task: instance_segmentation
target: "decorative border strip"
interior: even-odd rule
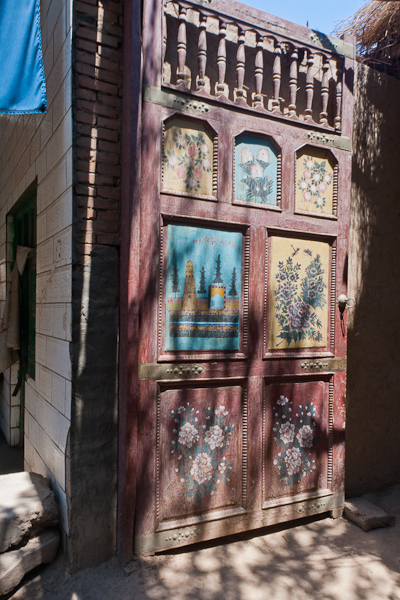
[[[161,152],[161,180],[160,189],[161,193],[163,192],[164,184],[164,159],[165,139],[165,120],[163,120],[162,123],[162,131]]]
[[[218,168],[219,146],[219,135],[215,132],[213,143],[213,164],[212,185],[213,195],[218,199]]]
[[[244,236],[245,246],[244,273],[243,288],[243,315],[242,338],[242,352],[247,355],[248,345],[248,319],[249,297],[249,287],[250,265],[250,235],[248,230]]]
[[[334,415],[334,383],[333,378],[329,383],[329,405],[328,444],[328,457],[327,480],[327,484],[330,490],[332,486],[333,474],[333,437]]]
[[[262,383],[263,387],[262,394],[262,445],[261,443],[262,450],[262,454],[261,458],[262,464],[262,478],[261,476],[262,484],[262,488],[261,492],[262,504],[265,500],[266,480],[266,470],[265,466],[266,448],[266,423],[267,425],[266,416],[266,412],[267,408],[266,405],[267,401],[266,394],[266,382],[264,377]]]
[[[161,429],[160,409],[161,399],[160,400],[161,393],[161,389],[159,385],[158,388],[156,404],[156,458],[156,480],[155,484],[156,488],[156,528],[160,522],[160,487],[161,465],[160,449]]]
[[[334,169],[333,188],[333,192],[332,209],[333,215],[337,217],[338,203],[338,173],[339,169],[338,162],[335,163]]]
[[[280,151],[278,155],[277,166],[277,206],[282,209],[282,151]]]
[[[248,382],[246,382],[242,389],[242,404],[243,408],[242,417],[242,507],[246,509],[247,507],[247,482],[248,460],[248,386]]]
[[[162,331],[163,309],[163,281],[164,259],[165,248],[164,247],[165,238],[164,233],[164,224],[161,216],[160,223],[160,251],[159,274],[159,295],[158,308],[159,312],[157,321],[158,331],[158,350],[159,356],[162,352]]]
[[[336,241],[332,246],[331,250],[332,254],[331,259],[331,285],[330,320],[330,350],[332,354],[335,354],[335,324],[336,302],[336,276],[337,256]]]
[[[263,356],[267,352],[268,346],[267,332],[268,320],[268,299],[269,287],[268,283],[269,276],[268,253],[268,245],[269,237],[267,228],[265,228],[265,250],[264,261],[265,259],[264,268],[264,312],[263,335]]]

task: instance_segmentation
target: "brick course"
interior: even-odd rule
[[[78,0],[75,5],[74,74],[74,192],[75,216],[78,221],[76,229],[88,235],[79,235],[82,263],[86,263],[91,255],[93,244],[119,246],[120,163],[120,141],[121,131],[120,114],[122,106],[122,1],[102,3],[97,0]]]

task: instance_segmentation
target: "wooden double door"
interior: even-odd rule
[[[139,394],[135,534],[135,552],[157,551],[325,512],[338,517],[344,502],[344,463],[346,316],[342,319],[336,301],[339,294],[346,293],[350,163],[350,152],[338,144],[339,132],[324,133],[312,122],[294,122],[266,111],[245,110],[242,102],[214,101],[205,94],[194,99],[194,92],[180,84],[172,90],[149,85],[144,91],[142,157],[140,272]],[[350,93],[343,101],[351,107]]]

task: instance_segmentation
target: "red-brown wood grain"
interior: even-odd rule
[[[303,360],[346,357],[346,313],[342,323],[335,298],[346,291],[351,152],[310,140],[307,133],[326,131],[332,136],[333,125],[325,128],[310,119],[315,86],[311,95],[310,69],[318,49],[312,48],[304,56],[308,87],[306,121],[296,117],[297,49],[291,50],[291,115],[276,113],[246,105],[243,92],[249,67],[244,34],[239,34],[237,54],[237,85],[241,101],[236,104],[206,93],[203,82],[208,72],[210,57],[204,56],[209,47],[202,18],[201,38],[193,41],[196,64],[200,64],[201,89],[188,88],[185,62],[191,51],[186,12],[181,10],[179,22],[178,86],[162,86],[163,24],[161,1],[144,1],[143,26],[144,86],[185,93],[187,99],[206,103],[208,113],[171,108],[147,99],[142,106],[141,183],[126,200],[136,208],[131,220],[132,234],[125,236],[125,250],[132,259],[129,275],[129,309],[124,313],[125,327],[131,327],[137,309],[139,316],[138,327],[124,340],[126,375],[121,401],[125,421],[121,424],[120,501],[120,537],[125,558],[129,556],[129,536],[135,535],[135,552],[150,552],[323,512],[336,511],[343,505],[345,400],[345,371],[304,372]],[[165,351],[167,274],[166,252],[169,227],[176,224],[239,232],[242,236],[242,289],[240,311],[240,342],[238,350]],[[327,341],[324,347],[270,349],[268,336],[271,239],[275,237],[319,242],[329,246]],[[173,451],[174,432],[170,414],[185,405],[199,411],[198,424],[203,426],[205,406],[228,412],[235,434],[226,459],[232,469],[231,484],[218,482],[212,495],[189,498],[176,456]],[[206,125],[219,149],[213,166],[217,171],[216,194],[205,197],[163,190],[162,172],[163,150],[163,124],[173,117]],[[234,196],[234,155],[236,138],[246,132],[273,141],[281,156],[281,203],[277,206],[236,203]],[[295,172],[296,152],[305,147],[327,150],[338,165],[337,196],[337,215],[325,216],[295,212]],[[299,436],[314,433],[315,444],[303,439],[304,456],[309,454],[301,479],[283,480],[278,468],[280,459],[276,421],[281,409],[274,410],[281,395],[296,415],[296,436],[303,425],[301,413],[304,402],[313,402],[305,418],[314,425]],[[266,27],[267,15],[233,1],[215,0],[210,8],[185,0],[184,6],[211,15],[221,11],[241,28]],[[159,363],[200,363],[205,371],[194,380],[138,381],[138,366]],[[341,102],[341,135],[351,137],[352,111],[352,59],[345,59]],[[309,30],[274,17],[274,21],[286,27],[286,38],[309,40]],[[261,57],[257,56],[256,92],[260,92]],[[220,84],[226,81],[221,58],[218,65]],[[224,55],[225,28],[217,41]],[[322,112],[330,111],[324,90]],[[243,293],[247,277],[249,293]]]

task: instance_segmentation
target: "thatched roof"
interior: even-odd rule
[[[362,60],[374,66],[382,68],[393,74],[399,76],[400,72],[400,1],[373,0],[368,2],[350,17],[339,23],[335,30],[336,34],[348,33],[357,37],[357,52]]]

